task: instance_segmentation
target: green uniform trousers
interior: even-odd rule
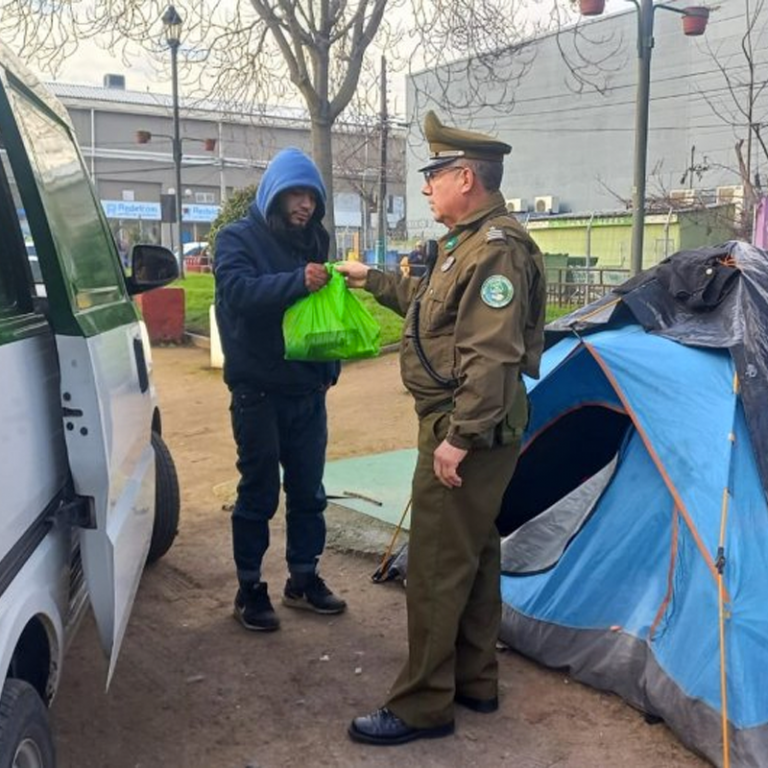
[[[433,470],[433,452],[446,435],[451,415],[447,413],[433,413],[422,418],[419,425],[418,458],[412,486],[412,507],[407,576],[407,604],[409,656],[392,689],[386,707],[412,727],[435,727],[453,721],[453,700],[456,692],[483,700],[498,695],[498,669],[495,652],[501,616],[500,577],[500,539],[495,524],[505,490],[513,474],[520,448],[519,438],[507,445],[470,451],[458,467],[463,486],[450,489],[438,482]]]

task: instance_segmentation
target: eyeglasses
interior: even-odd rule
[[[466,169],[466,166],[460,165],[454,165],[452,166],[446,166],[435,169],[427,170],[423,172],[424,179],[426,184],[431,184],[435,177],[445,172],[458,170],[462,171]]]

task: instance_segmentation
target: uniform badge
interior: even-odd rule
[[[446,272],[453,267],[456,261],[455,257],[451,256],[448,256],[445,261],[440,268],[442,272]]]
[[[493,275],[485,280],[481,288],[481,297],[484,303],[489,306],[495,308],[501,308],[507,305],[513,300],[515,291],[512,283],[505,275]]]
[[[445,246],[446,250],[450,250],[456,247],[458,243],[458,236],[452,236],[446,241]]]
[[[506,242],[506,236],[505,232],[501,229],[496,227],[492,227],[487,230],[486,236],[486,243],[495,242]]]

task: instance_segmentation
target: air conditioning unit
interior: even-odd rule
[[[538,196],[534,198],[534,208],[536,213],[557,213],[559,210],[559,201],[557,197],[553,196]]]
[[[527,207],[526,201],[520,198],[512,198],[506,200],[506,207],[509,212],[517,213],[522,212],[527,212],[528,208]]]
[[[696,199],[696,191],[692,189],[684,189],[680,190],[671,190],[669,193],[669,200],[680,205],[684,205],[693,204]]]
[[[736,204],[742,204],[744,197],[744,188],[740,185],[734,185],[730,186],[720,186],[716,188],[716,202],[719,204],[727,204],[731,203]]]
[[[126,86],[126,81],[124,75],[108,73],[103,76],[103,84],[105,88],[120,90],[125,90]]]

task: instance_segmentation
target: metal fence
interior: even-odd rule
[[[577,306],[586,305],[602,297],[612,289],[626,281],[630,277],[629,269],[582,268],[566,267],[568,268],[547,268],[547,298],[548,304],[559,306]]]

